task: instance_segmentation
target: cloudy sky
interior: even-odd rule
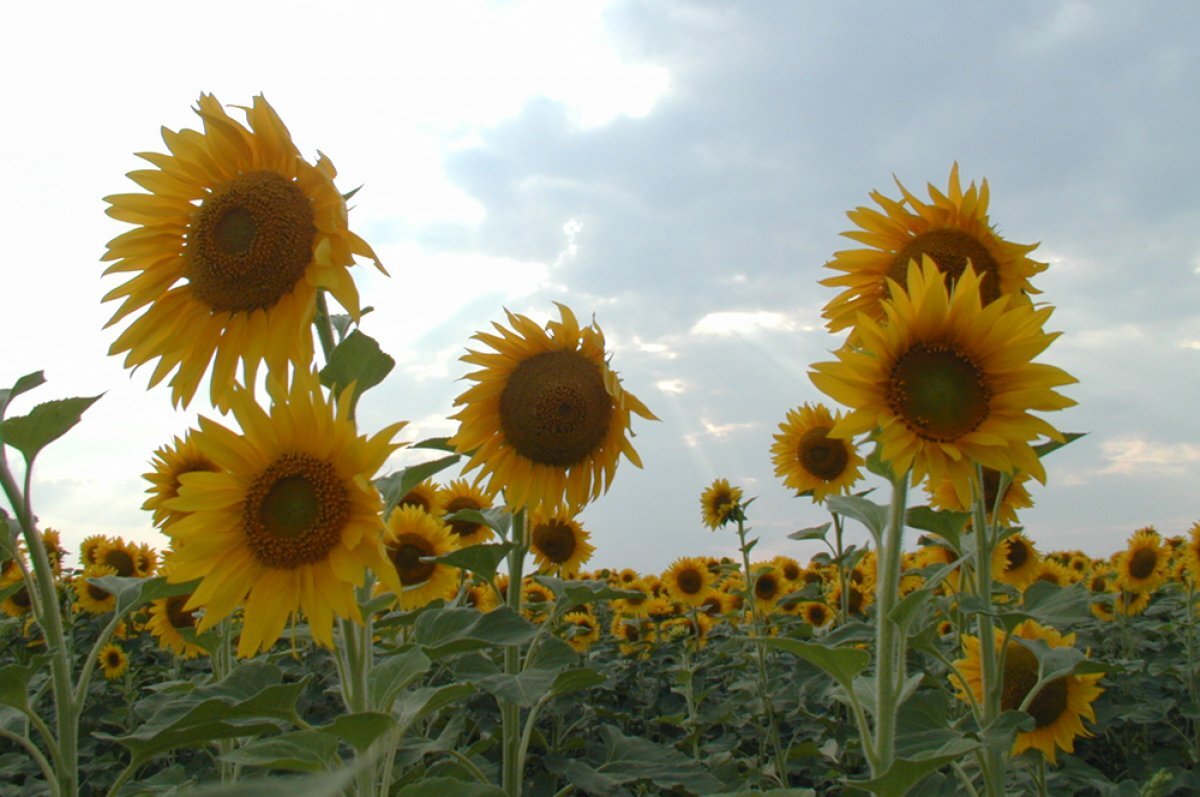
[[[644,471],[623,462],[612,490],[581,516],[598,547],[593,563],[657,571],[682,554],[730,554],[734,535],[701,526],[698,495],[716,477],[725,477],[759,499],[750,510],[762,555],[815,553],[785,534],[826,520],[824,510],[789,494],[772,472],[771,439],[790,407],[822,399],[806,372],[841,342],[825,332],[818,313],[835,292],[817,284],[833,251],[849,247],[845,210],[867,203],[873,188],[895,197],[893,176],[923,194],[926,182],[944,187],[953,161],[965,180],[990,180],[992,222],[1010,241],[1042,243],[1034,256],[1052,265],[1035,283],[1056,309],[1049,326],[1064,333],[1043,357],[1081,380],[1065,390],[1079,405],[1049,419],[1060,428],[1089,434],[1047,460],[1048,480],[1022,518],[1039,547],[1109,554],[1140,526],[1181,534],[1200,518],[1200,158],[1200,8],[1193,3],[927,2],[908,4],[554,0],[496,3],[458,1],[420,4],[209,2],[200,9],[148,4],[5,3],[0,8],[0,175],[0,383],[42,369],[50,381],[32,399],[105,393],[73,432],[46,452],[35,469],[34,508],[73,545],[90,533],[112,533],[163,543],[139,508],[151,452],[210,410],[198,402],[185,414],[105,352],[115,336],[99,298],[121,280],[100,278],[103,245],[127,226],[105,217],[102,196],[136,189],[123,174],[141,166],[133,151],[163,151],[158,128],[199,126],[191,108],[202,90],[239,105],[264,92],[310,158],[320,149],[337,164],[341,189],[359,186],[350,222],[380,253],[392,277],[355,270],[364,301],[378,308],[363,324],[399,362],[389,380],[364,398],[359,421],[366,431],[408,418],[410,440],[446,434],[470,336],[511,309],[544,321],[558,300],[603,326],[623,380],[662,420],[634,423]]]

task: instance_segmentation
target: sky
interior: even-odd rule
[[[870,203],[871,190],[898,197],[895,178],[923,196],[927,182],[943,189],[955,161],[964,181],[989,180],[991,221],[1007,240],[1041,244],[1033,256],[1051,265],[1034,283],[1056,309],[1047,326],[1063,334],[1040,358],[1081,380],[1062,391],[1079,404],[1047,418],[1059,429],[1087,435],[1046,459],[1048,480],[1020,519],[1039,548],[1109,555],[1140,527],[1184,534],[1200,517],[1200,159],[1200,7],[1193,3],[923,2],[911,4],[557,0],[415,3],[235,3],[218,0],[198,8],[148,3],[0,3],[0,175],[0,384],[43,369],[49,383],[15,403],[12,415],[50,398],[104,394],[74,429],[44,452],[34,468],[33,503],[42,525],[60,529],[69,547],[97,532],[165,545],[141,506],[152,452],[214,411],[200,399],[185,412],[172,410],[167,389],[146,390],[148,370],[130,374],[107,350],[119,329],[103,329],[114,308],[99,301],[121,278],[101,278],[104,244],[128,227],[105,216],[102,196],[137,190],[123,175],[143,165],[133,152],[165,150],[158,130],[200,126],[191,109],[202,91],[237,106],[264,92],[310,160],[321,150],[337,165],[339,189],[361,188],[352,201],[351,227],[371,243],[392,275],[352,270],[369,313],[362,325],[398,363],[386,382],[363,397],[358,422],[365,433],[405,419],[407,441],[450,434],[471,336],[512,310],[545,322],[559,301],[602,326],[621,381],[661,419],[632,423],[643,470],[622,461],[611,490],[580,515],[597,548],[592,565],[657,572],[682,555],[734,555],[735,534],[702,526],[699,495],[717,477],[757,498],[749,513],[758,559],[784,553],[804,560],[820,548],[786,534],[828,521],[826,509],[791,494],[774,475],[770,445],[789,408],[825,399],[807,377],[842,341],[825,330],[819,311],[837,292],[818,284],[834,251],[849,248],[847,210]],[[402,451],[387,469],[421,460]],[[850,523],[848,540],[862,543],[867,533]]]

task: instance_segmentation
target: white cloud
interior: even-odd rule
[[[684,381],[679,379],[658,380],[655,385],[659,390],[665,393],[678,394],[683,393],[686,388]]]
[[[1135,436],[1127,436],[1110,439],[1101,444],[1101,452],[1109,464],[1097,472],[1106,475],[1148,475],[1158,473],[1184,473],[1194,469],[1196,463],[1200,462],[1200,447],[1189,443],[1162,443]]]
[[[792,331],[796,325],[783,313],[759,310],[761,311],[721,311],[707,314],[692,326],[691,332],[695,334],[723,336],[742,335],[751,335],[761,330],[778,331]]]
[[[684,441],[687,446],[692,447],[698,446],[702,439],[708,438],[717,439],[725,438],[735,432],[756,428],[759,424],[751,422],[718,424],[705,419],[701,421],[702,431],[694,432],[684,435]]]

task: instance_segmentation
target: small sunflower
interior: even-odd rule
[[[104,301],[123,299],[108,326],[142,310],[110,347],[110,354],[126,353],[125,366],[134,367],[159,359],[150,380],[151,387],[170,374],[173,402],[186,407],[212,361],[211,400],[218,405],[232,384],[239,359],[244,367],[243,384],[253,385],[258,367],[264,360],[271,372],[282,376],[289,363],[306,370],[314,357],[311,330],[318,290],[328,290],[354,319],[360,315],[358,294],[348,270],[357,255],[379,263],[371,247],[348,228],[346,201],[333,183],[337,171],[323,154],[313,166],[303,159],[277,114],[260,94],[245,111],[249,129],[231,118],[213,95],[201,94],[197,110],[205,130],[162,131],[169,154],[139,153],[156,168],[131,172],[128,176],[150,192],[108,196],[108,216],[137,226],[109,242],[103,261],[116,261],[105,273],[134,273],[133,277],[107,294]]]
[[[1016,533],[1005,537],[994,548],[991,562],[993,579],[1022,591],[1038,578],[1041,568],[1042,558],[1030,540],[1022,533]]]
[[[90,535],[81,542],[80,551],[80,558],[81,568],[91,564],[98,564],[99,562],[96,556],[99,549],[105,543],[110,541],[110,538],[104,535]]]
[[[1047,582],[1061,587],[1065,587],[1071,584],[1076,580],[1073,572],[1067,566],[1052,558],[1046,557],[1041,560],[1034,581]]]
[[[718,478],[702,494],[700,500],[703,520],[706,526],[714,530],[737,518],[742,509],[742,498],[743,494],[740,488],[731,486],[728,480]]]
[[[862,206],[847,214],[860,228],[842,235],[870,247],[837,252],[826,267],[843,273],[821,280],[823,285],[845,289],[822,310],[830,332],[856,327],[860,313],[879,322],[884,319],[883,303],[892,295],[888,281],[903,285],[909,261],[930,257],[941,271],[956,281],[970,264],[981,277],[980,286],[984,305],[1003,295],[1021,297],[1026,293],[1037,293],[1029,280],[1048,266],[1026,256],[1038,246],[1009,242],[995,233],[988,219],[989,188],[985,179],[978,190],[973,182],[963,192],[956,164],[952,167],[946,194],[929,185],[930,203],[920,200],[897,181],[903,200],[893,200],[876,191],[870,195],[885,212]]]
[[[80,575],[72,582],[76,593],[76,604],[77,608],[87,613],[96,615],[105,614],[114,610],[116,600],[115,595],[89,582],[89,579],[112,575],[118,575],[116,570],[110,566],[102,564],[93,564],[85,567]]]
[[[398,502],[397,506],[415,506],[434,516],[440,516],[443,512],[438,485],[431,479],[426,479],[413,487]]]
[[[185,609],[191,594],[183,594],[155,600],[151,602],[146,628],[158,641],[160,647],[170,651],[176,656],[183,659],[189,659],[208,654],[204,648],[188,640],[180,633],[181,629],[195,629],[197,621],[194,611]]]
[[[389,560],[402,587],[399,593],[400,606],[407,610],[421,607],[437,599],[449,599],[455,594],[459,581],[459,569],[440,562],[423,560],[444,555],[455,549],[449,528],[440,520],[415,504],[397,507],[389,516],[385,526],[384,542]],[[376,587],[377,592],[385,591],[386,587],[382,583]]]
[[[0,603],[0,611],[9,617],[20,618],[29,614],[32,608],[32,602],[31,597],[24,583],[24,578],[19,567],[6,568],[0,578],[0,591],[19,585],[22,585]]]
[[[785,486],[799,494],[811,493],[813,501],[821,503],[827,495],[845,494],[860,478],[863,461],[851,440],[832,438],[828,434],[842,417],[842,412],[832,413],[824,404],[806,404],[788,411],[786,419],[779,427],[780,433],[775,435],[771,450],[776,476],[783,479]]]
[[[1151,593],[1162,584],[1166,575],[1168,556],[1161,543],[1161,538],[1153,528],[1147,527],[1137,531],[1129,538],[1126,549],[1120,553],[1117,563],[1117,586],[1127,592]]]
[[[104,677],[109,680],[116,680],[124,674],[128,665],[128,657],[124,650],[118,645],[110,643],[104,646],[98,653],[98,660]]]
[[[797,611],[804,621],[816,628],[823,628],[834,620],[836,612],[824,603],[816,601],[806,601],[800,603]]]
[[[128,542],[120,537],[107,538],[99,547],[94,555],[97,562],[112,568],[116,576],[129,578],[139,576],[138,569],[139,551],[136,543]]]
[[[1186,572],[1193,584],[1200,584],[1200,520],[1191,526],[1184,539],[1182,546]]]
[[[1031,361],[1057,337],[1041,330],[1053,308],[1010,303],[1004,296],[982,307],[977,274],[968,268],[950,293],[943,275],[927,257],[922,266],[909,268],[906,293],[897,286],[892,299],[884,302],[886,325],[862,316],[862,349],[844,347],[836,353],[840,361],[814,364],[810,378],[819,389],[853,409],[834,429],[829,434],[840,439],[878,430],[882,458],[899,474],[912,469],[913,483],[950,481],[962,505],[969,504],[976,463],[1002,472],[1022,471],[1044,483],[1045,472],[1030,442],[1042,435],[1061,442],[1063,436],[1048,423],[1029,412],[1061,409],[1075,404],[1052,389],[1077,381],[1056,367]]]
[[[41,534],[42,544],[46,552],[48,561],[55,576],[61,576],[62,572],[63,559],[67,551],[62,547],[60,531],[47,527]]]
[[[1006,527],[1018,522],[1017,510],[1032,507],[1034,502],[1026,486],[1030,476],[1020,471],[1012,479],[1001,500],[999,522]],[[973,509],[970,501],[962,503],[952,481],[944,479],[934,485],[930,483],[926,485],[931,505],[935,508],[959,512],[968,512]],[[993,513],[998,492],[1001,473],[989,468],[983,468],[983,498],[989,520]]]
[[[690,606],[700,606],[709,594],[713,578],[703,560],[696,557],[683,557],[675,561],[662,575],[662,580],[672,599]]]
[[[451,482],[439,490],[437,499],[445,514],[449,516],[461,511],[470,510],[481,511],[492,507],[492,499],[487,493],[463,479],[458,479]],[[459,548],[485,543],[493,537],[494,531],[485,523],[454,519],[448,521],[454,541]]]
[[[577,520],[567,516],[559,515],[544,516],[541,512],[534,512],[530,524],[530,549],[539,568],[544,571],[556,571],[563,575],[575,574],[591,557],[596,547],[589,543],[590,535]]]
[[[349,402],[325,398],[314,374],[297,371],[289,387],[274,379],[267,382],[272,402],[269,412],[259,407],[247,390],[235,390],[228,400],[243,435],[204,417],[194,438],[200,450],[222,469],[219,473],[195,472],[181,475],[179,497],[165,504],[168,509],[190,513],[163,529],[176,544],[168,577],[172,584],[201,579],[185,609],[206,609],[196,631],[203,633],[244,603],[244,621],[237,654],[246,658],[275,644],[288,620],[304,613],[314,640],[331,647],[333,615],[357,621],[361,618],[353,587],[362,584],[369,566],[394,593],[401,590],[384,552],[380,524],[381,499],[370,480],[398,445],[391,440],[404,423],[393,424],[369,438],[359,435],[349,415]]]
[[[522,583],[522,615],[531,622],[540,624],[546,621],[555,602],[555,595],[551,589],[531,578],[525,578]]]
[[[1104,690],[1096,685],[1102,674],[1066,675],[1045,684],[1025,709],[1035,720],[1034,730],[1018,733],[1011,752],[1015,756],[1028,749],[1038,749],[1053,765],[1058,750],[1073,753],[1075,737],[1092,735],[1083,727],[1082,719],[1096,720],[1092,704]],[[1013,640],[1004,649],[1001,694],[1001,710],[1018,710],[1038,680],[1038,663],[1033,651]],[[954,663],[977,701],[982,700],[982,669],[978,636],[963,635],[962,640],[965,657]],[[1072,647],[1075,641],[1075,633],[1064,635],[1050,627],[1045,627],[1032,620],[1026,620],[1014,629],[1012,636],[1029,640],[1040,640],[1051,648]],[[956,683],[960,699],[967,700],[967,693],[962,683]],[[997,645],[1003,645],[1004,634],[996,629]]]
[[[152,486],[145,491],[151,495],[144,502],[141,509],[153,511],[153,525],[161,528],[187,514],[166,508],[165,504],[178,496],[180,485],[179,478],[183,473],[200,472],[219,472],[217,465],[196,447],[190,429],[181,440],[177,435],[172,442],[156,450],[151,461],[152,471],[142,475]]]
[[[572,649],[579,653],[586,653],[592,644],[598,641],[600,637],[600,631],[599,624],[595,617],[585,612],[569,612],[562,617],[565,640]]]
[[[785,583],[779,571],[772,566],[758,568],[753,580],[753,592],[755,604],[759,611],[768,614],[774,611],[776,604],[785,593]]]
[[[608,366],[603,332],[594,324],[582,328],[571,311],[559,303],[560,320],[547,323],[545,330],[523,315],[507,313],[511,330],[494,323],[497,334],[479,333],[473,336],[493,351],[470,351],[461,360],[481,368],[465,377],[476,383],[454,400],[462,409],[452,417],[461,423],[449,442],[469,459],[463,470],[480,469],[479,479],[487,481],[489,494],[497,494],[502,487],[509,508],[551,512],[580,507],[609,489],[621,454],[639,468],[642,463],[629,438],[632,413],[650,421],[657,418],[631,393],[623,389],[617,373]]]

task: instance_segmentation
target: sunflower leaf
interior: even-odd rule
[[[424,675],[432,665],[431,661],[419,647],[412,646],[392,653],[374,665],[368,674],[367,682],[370,705],[378,711],[388,712],[398,695],[413,682]]]
[[[456,608],[424,613],[418,617],[414,626],[414,640],[431,658],[436,659],[455,653],[492,646],[525,644],[537,633],[535,627],[506,605],[485,613],[469,608]]]
[[[511,543],[498,543],[473,545],[431,558],[430,560],[466,570],[476,575],[490,580],[494,578],[500,563],[504,561],[509,551],[513,547]],[[461,512],[455,513],[454,518],[462,520]]]
[[[831,524],[827,522],[819,526],[798,530],[787,535],[789,539],[800,541],[815,540],[819,540],[824,541]]]
[[[14,384],[12,388],[0,389],[0,419],[3,419],[7,407],[11,400],[24,393],[45,383],[44,371],[37,371],[20,377]]]
[[[95,396],[52,400],[36,406],[26,415],[9,418],[0,423],[0,442],[21,451],[27,464],[32,464],[38,453],[48,444],[59,438],[77,424],[86,410],[104,394]]]
[[[335,735],[317,730],[302,730],[264,739],[255,740],[221,755],[219,759],[241,765],[304,772],[316,772],[326,770],[336,759],[339,740]]]
[[[351,745],[360,753],[364,752],[383,734],[396,727],[396,722],[388,713],[372,712],[339,715],[333,722],[322,728]]]
[[[373,481],[385,501],[383,516],[385,520],[408,492],[426,479],[457,462],[459,458],[456,454],[407,467]]]
[[[828,496],[826,500],[827,507],[832,511],[841,515],[857,520],[865,526],[876,540],[880,539],[887,525],[889,508],[857,496]]]
[[[199,585],[199,579],[179,584],[169,584],[165,577],[135,578],[113,576],[109,575],[96,578],[89,578],[87,582],[117,597],[115,610],[119,615],[152,601],[172,596],[190,594]]]
[[[1027,619],[1033,619],[1044,625],[1061,627],[1090,618],[1089,593],[1086,584],[1078,583],[1063,587],[1037,580],[1025,590],[1021,607],[1010,610],[1000,610],[998,615],[1006,627],[1013,627]]]
[[[960,759],[979,747],[978,743],[948,730],[944,732],[931,732],[925,740],[928,746],[927,750],[918,755],[910,757],[897,757],[882,775],[866,780],[845,780],[847,784],[879,794],[903,795],[923,779],[947,764]]]
[[[918,506],[910,509],[906,512],[906,524],[915,529],[931,532],[946,541],[957,552],[961,553],[961,538],[964,531],[971,518],[971,513],[946,510],[936,510],[928,506]]]
[[[395,366],[395,360],[383,351],[374,339],[356,329],[343,339],[334,349],[327,364],[319,373],[321,383],[338,395],[353,384],[353,393],[351,397],[351,414],[362,393],[382,382]]]
[[[786,651],[806,660],[823,670],[832,677],[849,693],[853,693],[853,679],[866,668],[871,656],[867,651],[851,647],[830,647],[825,645],[784,638],[765,638],[760,641],[767,646]]]
[[[1033,447],[1034,452],[1041,458],[1052,452],[1057,450],[1080,438],[1084,437],[1088,433],[1082,433],[1068,432],[1063,434],[1063,441],[1057,441],[1051,440]]]
[[[410,445],[409,449],[428,449],[439,450],[451,453],[459,453],[455,447],[449,443],[450,437],[435,437],[426,439]]]

